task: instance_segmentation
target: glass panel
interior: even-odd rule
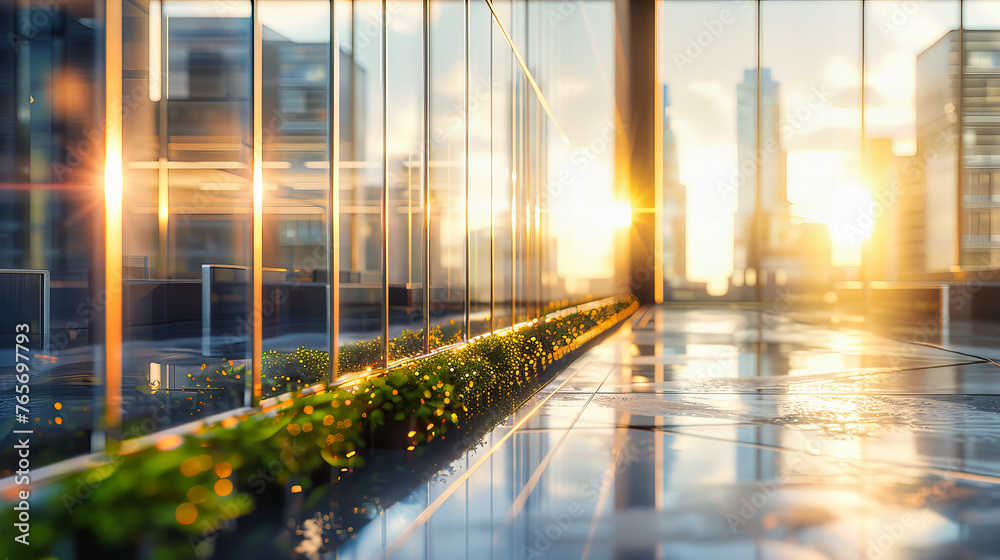
[[[528,193],[531,181],[529,159],[530,142],[529,105],[533,105],[534,94],[529,98],[528,83],[520,66],[515,59],[513,66],[513,104],[512,139],[513,171],[511,176],[513,197],[511,204],[513,236],[513,302],[514,322],[518,323],[527,320],[528,277],[531,265],[528,249],[527,208],[529,201]],[[511,6],[511,19],[505,21],[507,31],[522,57],[527,57],[532,52],[528,44],[527,21],[527,0],[521,1],[513,0]]]
[[[525,91],[524,132],[526,136],[525,167],[525,199],[519,206],[523,209],[525,234],[524,243],[526,255],[524,270],[525,283],[523,296],[524,316],[526,320],[538,316],[543,305],[540,300],[541,294],[540,194],[544,186],[543,173],[544,151],[542,147],[544,137],[543,120],[546,116],[542,113],[540,101],[526,81],[523,87]],[[536,74],[543,70],[541,60],[545,55],[545,45],[542,41],[545,21],[540,17],[542,4],[533,0],[526,0],[525,14],[526,58],[529,66]]]
[[[923,280],[931,270],[946,270],[953,264],[957,230],[956,213],[945,210],[956,205],[957,120],[956,99],[947,92],[957,87],[957,66],[948,61],[953,57],[957,63],[957,32],[960,8],[957,0],[938,0],[919,3],[919,10],[906,1],[866,2],[865,53],[866,71],[864,183],[871,189],[873,226],[867,239],[864,257],[867,279],[890,281]],[[931,202],[943,211],[925,212],[925,205]],[[851,233],[863,235],[868,232],[861,227]]]
[[[241,368],[250,358],[251,175],[252,37],[250,2],[236,2],[221,12],[213,2],[188,1],[126,5],[124,28],[124,196],[123,225],[124,319],[123,404],[126,437],[131,426],[149,427],[151,418],[157,429],[244,404],[244,388],[249,378]]]
[[[424,184],[422,160],[424,140],[423,115],[424,106],[423,7],[420,2],[401,2],[389,11],[387,25],[388,53],[386,94],[388,99],[386,119],[389,123],[387,143],[388,181],[388,226],[389,337],[398,337],[405,331],[420,333],[407,336],[408,343],[397,347],[399,353],[390,352],[390,361],[415,352],[422,353],[424,345],[424,314]]]
[[[459,0],[434,0],[430,5],[430,55],[428,79],[430,84],[429,120],[430,200],[430,323],[433,330],[430,340],[431,349],[461,340],[464,332],[466,288],[465,157],[466,120],[465,111],[465,3]]]
[[[662,3],[663,134],[663,235],[665,299],[684,300],[723,297],[727,299],[754,299],[754,290],[745,280],[751,246],[756,186],[756,5],[748,2],[698,2],[680,1]],[[711,29],[726,30],[713,35]]]
[[[862,250],[868,233],[851,235],[850,228],[862,226],[857,217],[871,206],[872,192],[861,178],[861,2],[770,2],[762,4],[760,174],[759,211],[757,221],[758,282],[762,283],[762,299],[786,299],[791,293],[802,303],[828,301],[835,282],[862,280]]]
[[[339,342],[341,346],[361,341],[381,339],[383,324],[382,318],[384,299],[382,284],[383,253],[382,246],[382,201],[384,178],[383,123],[382,42],[381,7],[377,0],[355,1],[336,16],[352,24],[339,35],[342,62],[340,72],[340,98],[342,119],[340,123],[341,150],[340,189],[340,317]],[[354,371],[382,363],[383,355],[379,345],[361,360],[349,361],[341,357],[342,372]]]
[[[491,299],[493,258],[491,172],[493,161],[491,157],[493,121],[491,76],[492,38],[494,24],[488,5],[484,2],[470,2],[468,109],[469,126],[468,185],[468,218],[470,254],[470,312],[469,335],[475,336],[491,330]]]
[[[964,61],[961,78],[962,96],[960,109],[962,167],[961,171],[962,193],[958,215],[958,230],[961,234],[959,264],[964,271],[998,267],[1000,263],[1000,221],[990,220],[991,208],[1000,205],[1000,199],[990,195],[989,178],[1000,165],[1000,130],[995,121],[1000,108],[1000,32],[1000,7],[996,3],[979,0],[970,0],[962,4],[964,12]],[[949,65],[948,93],[928,99],[928,103],[954,102],[956,85],[955,66]],[[943,83],[944,67],[940,65],[926,70]],[[954,47],[958,33],[951,31],[943,40]],[[991,280],[993,274],[979,274],[974,280]],[[947,122],[950,131],[954,129],[954,123]],[[936,93],[943,93],[938,86]]]
[[[562,130],[536,104],[536,96],[528,90],[530,107],[541,129],[536,147],[529,145],[528,153],[542,152],[538,159],[545,187],[536,195],[545,210],[535,219],[546,233],[540,249],[544,255],[547,302],[560,300],[579,301],[605,296],[615,292],[615,245],[617,233],[628,227],[628,211],[617,207],[614,176],[615,141],[614,40],[614,8],[611,2],[580,3],[579,9],[568,10],[563,6],[543,2],[538,32],[535,69],[540,87]]]
[[[493,225],[492,229],[493,247],[493,329],[512,325],[514,296],[513,223],[513,201],[514,162],[513,131],[514,121],[513,102],[515,61],[511,50],[494,20],[491,24],[492,50],[492,203]],[[511,21],[512,5],[511,0],[501,0],[492,4],[503,22]]]
[[[0,392],[5,396],[0,405],[3,427],[0,478],[12,475],[17,461],[13,429],[32,430],[31,467],[38,467],[91,451],[91,437],[103,387],[95,359],[104,313],[101,250],[103,246],[103,181],[103,139],[103,34],[92,24],[97,16],[94,3],[72,1],[50,5],[36,2],[5,2],[0,20],[0,31],[5,39],[0,51],[0,212]]]
[[[262,0],[258,3],[263,30],[262,59],[262,79],[264,220],[263,351],[292,352],[299,348],[328,351],[327,255],[328,251],[327,198],[329,192],[328,113],[330,40],[329,35],[329,2],[317,0]],[[296,374],[268,367],[263,374],[264,395],[277,394],[326,379],[326,369],[318,365]]]

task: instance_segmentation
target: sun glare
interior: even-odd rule
[[[632,222],[632,209],[628,204],[622,203],[615,204],[611,218],[613,225],[618,228],[626,228],[630,226]]]
[[[863,244],[871,235],[874,222],[871,193],[860,181],[860,172],[855,153],[844,150],[799,150],[788,153],[787,163],[788,199],[792,205],[791,214],[803,222],[823,224],[828,227],[833,251],[832,264],[838,267],[860,267]]]

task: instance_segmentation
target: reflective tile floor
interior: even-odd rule
[[[330,558],[357,559],[788,559],[943,559],[954,560],[1000,558],[1000,368],[986,358],[1000,358],[1000,351],[962,349],[983,358],[878,337],[859,331],[809,325],[780,315],[726,307],[694,309],[657,307],[641,310],[618,332],[587,352],[475,448],[402,500],[381,510]]]

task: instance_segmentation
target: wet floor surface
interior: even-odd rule
[[[402,500],[375,513],[354,538],[328,557],[347,559],[578,559],[977,559],[1000,558],[1000,367],[988,360],[1000,358],[1000,350],[962,346],[962,353],[878,337],[859,331],[806,324],[777,314],[731,308],[681,309],[660,306],[641,310],[619,331],[580,357],[480,444]]]

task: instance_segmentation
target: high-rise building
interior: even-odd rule
[[[677,286],[684,283],[686,274],[686,186],[680,183],[677,147],[669,116],[669,85],[663,84],[663,144],[662,148],[663,182],[663,275],[665,283],[669,286]]]
[[[867,279],[894,280],[898,278],[898,272],[900,240],[900,216],[901,210],[895,202],[896,193],[901,185],[892,183],[901,173],[905,159],[892,156],[892,140],[888,138],[865,138],[863,154],[863,182],[869,188],[873,201],[870,211],[860,213],[845,231],[850,239],[860,236],[863,228],[870,228],[870,234],[863,247],[863,278]]]
[[[994,93],[1000,84],[1000,30],[952,30],[917,56],[916,81],[917,156],[924,189],[910,198],[916,200],[923,198],[922,210],[924,263],[915,273],[948,273],[956,264],[965,267],[994,266],[1000,263],[1000,202],[993,202],[1000,192],[1000,131],[994,123],[1000,114],[1000,98]]]
[[[740,277],[747,269],[759,267],[762,259],[780,249],[783,226],[787,222],[788,210],[785,169],[786,155],[780,134],[779,82],[773,80],[770,68],[761,68],[760,86],[759,171],[758,167],[757,92],[757,69],[744,70],[744,81],[737,86],[737,139],[738,161],[737,200],[734,228],[734,273]],[[758,200],[757,178],[759,174],[760,181],[759,214],[757,210]]]
[[[903,280],[917,277],[925,268],[924,246],[925,242],[925,193],[921,164],[922,158],[918,155],[902,158],[901,170],[896,178],[895,211],[897,221],[898,265],[899,279]]]

